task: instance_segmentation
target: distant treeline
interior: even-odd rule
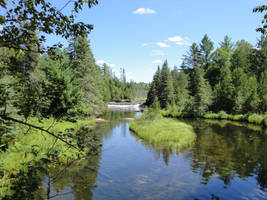
[[[218,112],[222,110],[228,113],[239,114],[252,112],[263,113],[267,112],[267,38],[262,36],[255,47],[249,43],[243,40],[239,41],[234,44],[227,35],[223,41],[219,43],[219,47],[214,50],[214,44],[206,34],[199,44],[193,43],[184,58],[182,64],[179,68],[175,67],[171,71],[166,60],[162,67],[159,67],[153,78],[147,98],[146,105],[158,107],[164,109],[170,106],[174,106],[177,111],[194,114],[202,114],[208,111]]]
[[[30,43],[27,51],[23,51],[10,48],[0,48],[0,67],[1,71],[0,78],[0,89],[5,93],[1,95],[0,103],[6,106],[0,107],[2,111],[9,112],[18,115],[24,116],[26,119],[32,116],[54,117],[71,116],[89,116],[101,114],[105,107],[105,103],[111,101],[133,101],[136,99],[145,99],[149,85],[144,83],[126,82],[125,71],[123,69],[123,81],[114,76],[110,68],[105,63],[102,68],[96,64],[89,43],[85,37],[78,37],[71,40],[68,47],[63,50],[57,48],[53,49],[42,55],[38,53],[36,47]]]
[[[120,80],[116,77],[110,68],[107,64],[103,64],[102,71],[103,78],[104,84],[103,97],[105,102],[116,101],[114,102],[129,101],[129,102],[136,101],[145,101],[149,88],[149,84],[141,82],[142,83],[136,83],[132,81],[130,82],[126,82],[126,73],[124,69],[122,69],[121,76]]]

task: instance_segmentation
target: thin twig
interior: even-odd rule
[[[71,0],[69,0],[60,10],[59,8],[59,12],[60,12],[71,2],[73,1]]]
[[[78,150],[79,151],[80,151],[82,150],[77,147],[73,145],[67,141],[63,139],[55,134],[41,127],[36,126],[22,121],[14,118],[3,115],[0,115],[0,119],[1,118],[5,120],[8,120],[13,121],[17,123],[25,125],[39,130],[43,131],[56,138],[63,142],[71,147],[72,147]]]

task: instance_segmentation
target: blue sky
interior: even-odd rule
[[[260,24],[263,14],[258,14],[252,13],[252,9],[258,5],[266,4],[266,0],[201,0],[114,0],[99,0],[99,4],[91,9],[86,8],[76,16],[78,20],[94,25],[94,29],[88,38],[91,42],[91,47],[95,57],[96,61],[100,64],[104,62],[109,63],[112,69],[117,73],[119,72],[121,67],[125,68],[128,80],[150,82],[158,64],[167,59],[171,68],[175,65],[180,66],[183,56],[188,51],[189,45],[193,42],[199,43],[206,32],[216,46],[221,42],[226,34],[231,37],[233,42],[244,39],[254,45],[261,34],[254,31]],[[57,37],[49,37],[48,44],[59,42]],[[66,1],[58,1],[56,7],[62,7]],[[69,12],[68,8],[64,12]]]

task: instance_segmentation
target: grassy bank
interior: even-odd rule
[[[147,142],[151,143],[153,145],[171,148],[175,148],[179,150],[189,146],[193,141],[195,137],[194,129],[189,125],[172,119],[163,118],[159,113],[153,113],[145,112],[141,117],[134,120],[130,122],[130,129],[135,133],[141,138]]]
[[[227,112],[221,111],[218,113],[205,113],[200,115],[196,115],[188,113],[178,112],[180,111],[175,111],[175,109],[169,109],[167,110],[162,110],[161,113],[164,117],[179,118],[189,118],[187,117],[196,118],[212,119],[223,120],[227,120],[244,122],[253,124],[260,125],[264,127],[267,127],[267,114],[255,114],[257,113],[251,114],[236,114],[238,115],[230,114],[225,113]]]
[[[45,171],[53,165],[58,164],[65,165],[74,160],[79,158],[79,154],[78,150],[71,148],[65,143],[46,133],[33,128],[29,129],[27,126],[17,125],[16,128],[18,133],[14,140],[10,143],[7,150],[0,152],[0,183],[1,187],[0,198],[10,199],[15,198],[19,199],[25,195],[31,198],[37,190],[40,182],[40,173]],[[35,119],[28,120],[28,122],[36,126],[42,126],[45,130],[50,127],[49,131],[57,135],[65,133],[75,136],[78,129],[83,126],[94,126],[94,118],[88,118],[90,119],[80,120],[74,123],[64,121],[55,123],[53,119],[42,120],[42,123]],[[65,139],[70,142],[71,139]]]

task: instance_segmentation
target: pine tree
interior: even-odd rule
[[[201,66],[201,54],[198,45],[195,43],[193,43],[190,48],[189,52],[184,57],[182,68],[185,73],[189,75],[190,82],[189,87],[190,95],[193,96],[195,95],[196,89],[195,91],[196,85],[196,83],[194,79],[194,71],[196,67]]]
[[[83,96],[83,100],[80,106],[80,112],[86,115],[98,115],[101,113],[104,106],[103,101],[101,94],[101,87],[103,87],[102,83],[103,84],[101,76],[101,71],[99,67],[95,64],[95,60],[90,48],[89,42],[87,40],[85,36],[83,37],[74,38],[69,48],[69,52],[72,67],[79,82]]]
[[[148,106],[152,105],[155,100],[156,96],[157,97],[159,101],[160,97],[160,93],[161,94],[160,88],[161,82],[161,71],[159,65],[155,74],[154,74],[152,83],[150,84],[150,88],[148,92],[147,97],[146,103]]]
[[[56,118],[68,116],[66,117],[72,117],[76,114],[77,116],[76,108],[82,100],[81,98],[82,94],[81,94],[79,85],[78,80],[75,79],[75,75],[72,69],[69,65],[69,60],[66,55],[61,59],[53,59],[53,57],[47,56],[42,57],[40,69],[43,74],[42,91],[42,96],[40,99],[40,112],[45,116],[52,116]]]
[[[173,84],[174,92],[174,99],[175,105],[177,105],[180,109],[180,111],[184,110],[187,103],[189,99],[189,93],[188,88],[187,90],[189,84],[188,81],[188,76],[182,71],[183,72],[179,72],[177,67],[175,67],[172,71]]]
[[[208,37],[206,33],[201,41],[200,46],[201,60],[201,64],[205,71],[207,70],[211,62],[212,56],[212,52],[214,48],[213,43]]]
[[[186,67],[191,69],[195,67],[196,66],[200,66],[201,64],[201,55],[200,50],[197,44],[195,43],[193,43],[190,48],[189,50],[190,51],[186,53],[188,54],[184,56],[184,60],[183,65],[186,66]]]
[[[162,108],[167,108],[168,105],[172,105],[174,102],[173,84],[171,75],[170,70],[168,66],[167,59],[162,66],[161,75],[160,93],[160,97],[159,99],[161,107]]]

